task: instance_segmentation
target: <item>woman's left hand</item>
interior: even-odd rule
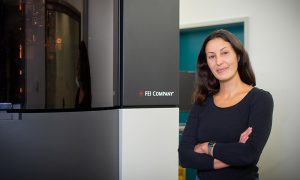
[[[249,137],[252,132],[252,127],[250,127],[246,129],[240,136],[239,143],[244,143],[242,144],[246,143],[249,138]]]

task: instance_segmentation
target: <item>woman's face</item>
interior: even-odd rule
[[[237,69],[238,67],[238,58],[235,52],[230,43],[225,41],[221,38],[216,38],[209,41],[208,42],[205,49],[207,59],[207,63],[211,71],[215,77],[217,79],[221,82],[225,82],[230,80],[234,78],[235,76],[239,76]]]

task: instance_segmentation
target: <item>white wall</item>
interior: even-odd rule
[[[142,180],[140,179],[149,180],[173,180],[178,179],[178,155],[177,151],[178,145],[178,135],[179,129],[178,125],[179,117],[179,108],[140,108],[138,109],[121,109],[119,115],[119,169],[120,180]]]
[[[300,137],[300,120],[299,116],[300,100],[299,90],[300,64],[299,52],[300,44],[300,1],[294,0],[288,0],[284,1],[276,0],[267,0],[263,1],[259,0],[244,1],[238,0],[212,0],[208,1],[204,0],[180,0],[180,26],[184,25],[244,17],[249,17],[248,50],[257,79],[257,87],[270,91],[273,96],[275,104],[273,118],[273,128],[268,143],[265,148],[259,163],[261,179],[268,180],[295,179],[300,163],[300,147],[298,137]]]

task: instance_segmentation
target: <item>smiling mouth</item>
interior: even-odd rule
[[[215,71],[218,73],[222,73],[228,69],[226,68],[220,68]]]

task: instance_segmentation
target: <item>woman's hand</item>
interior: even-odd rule
[[[249,137],[249,136],[252,132],[252,127],[250,127],[246,129],[240,136],[239,143],[244,143],[242,144],[246,143]]]
[[[197,144],[194,148],[194,152],[201,153],[206,153],[207,155],[208,151],[208,142],[204,142],[206,143],[201,143]]]

